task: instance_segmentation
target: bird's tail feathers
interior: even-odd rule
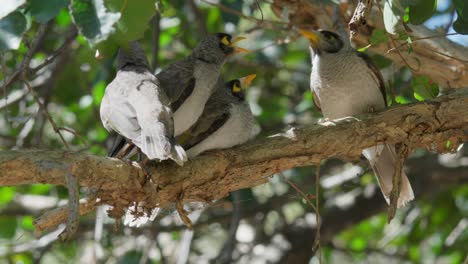
[[[176,162],[179,166],[182,166],[188,159],[187,155],[183,147],[176,143],[173,144],[172,152],[170,158]]]
[[[397,156],[393,145],[389,145],[388,144],[375,146],[364,150],[363,151],[364,156],[368,159],[373,170],[376,176],[382,192],[388,204],[390,203],[390,194],[392,190],[393,186],[392,182],[396,164]],[[405,206],[408,202],[414,199],[414,194],[407,176],[402,168],[401,179],[400,192],[397,204],[398,208]]]
[[[159,126],[155,126],[149,129],[142,130],[139,145],[137,145],[146,156],[150,159],[154,159],[165,160],[169,158],[171,154],[171,150],[172,148],[171,143],[167,137],[163,126],[157,127]]]

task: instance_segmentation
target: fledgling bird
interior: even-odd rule
[[[101,104],[100,111],[101,120],[105,128],[109,131],[115,131],[124,138],[121,142],[127,141],[128,145],[134,144],[150,159],[157,159],[162,160],[171,159],[181,165],[188,159],[183,148],[175,142],[174,135],[173,114],[169,106],[170,102],[163,90],[162,90],[156,77],[151,73],[145,53],[137,42],[131,42],[127,49],[120,48],[118,55],[118,70],[115,78],[106,88]],[[119,146],[125,145],[119,143],[111,153],[111,157],[120,151]]]
[[[157,75],[161,85],[168,96],[174,116],[175,136],[178,136],[191,127],[198,119],[202,113],[205,105],[209,98],[215,90],[217,81],[220,75],[221,69],[227,57],[235,53],[248,51],[234,45],[244,37],[240,37],[232,39],[231,35],[223,33],[215,33],[207,36],[195,47],[190,55],[176,62],[171,64]]]
[[[203,152],[215,149],[223,149],[242,144],[255,136],[255,120],[248,104],[245,99],[245,90],[249,87],[251,82],[257,76],[253,74],[242,78],[224,83],[221,77],[218,80],[215,91],[208,101],[202,114],[196,123],[188,130],[177,139],[186,150],[189,158],[193,158]]]
[[[310,84],[315,104],[327,119],[336,119],[386,108],[386,96],[383,78],[380,72],[368,56],[355,50],[347,40],[343,40],[338,34],[326,30],[312,31],[299,30],[301,34],[309,40],[310,45],[312,68],[310,80]],[[378,180],[382,193],[389,204],[389,196],[392,189],[392,180],[395,170],[395,164],[397,158],[394,145],[383,144],[362,150],[363,154],[369,161]],[[414,194],[406,174],[402,169],[400,192],[396,206],[401,207],[414,198]]]

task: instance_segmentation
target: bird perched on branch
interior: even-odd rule
[[[188,130],[177,139],[187,151],[188,158],[192,158],[208,150],[229,148],[244,143],[255,136],[255,120],[248,104],[245,99],[245,90],[250,86],[251,82],[257,75],[253,74],[242,78],[230,81],[225,84],[221,77],[218,79],[217,86],[215,91],[208,101],[202,114],[196,123]]]
[[[125,151],[123,143],[127,142],[127,148],[133,144],[137,146],[149,159],[157,159],[162,160],[171,159],[181,165],[188,159],[183,148],[175,142],[174,135],[173,114],[169,106],[170,102],[163,90],[162,90],[156,77],[151,73],[145,53],[137,42],[131,42],[127,49],[121,48],[118,54],[118,70],[115,78],[106,88],[104,96],[101,103],[100,114],[103,125],[109,131],[115,131],[127,140],[118,141],[110,156],[114,156]]]
[[[245,38],[239,37],[234,39],[229,35],[224,33],[210,34],[206,37],[195,47],[190,55],[176,62],[171,64],[157,75],[161,85],[168,96],[171,103],[171,108],[174,114],[175,130],[175,135],[178,136],[191,127],[198,119],[202,113],[205,105],[211,95],[214,91],[223,65],[227,57],[235,53],[248,51],[245,49],[235,46],[235,43]]]
[[[316,31],[299,30],[301,34],[309,40],[311,53],[312,69],[310,83],[315,105],[327,119],[336,119],[383,109],[387,107],[384,82],[381,73],[368,56],[353,49],[347,39],[343,39],[336,33],[322,30]],[[393,187],[392,183],[397,157],[394,145],[383,144],[363,150],[363,154],[369,161],[378,180],[382,192],[388,204],[389,197]],[[398,208],[415,198],[407,176],[402,169],[401,176],[400,194],[397,203]]]

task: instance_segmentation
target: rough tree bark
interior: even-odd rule
[[[122,161],[79,152],[61,151],[8,151],[0,152],[0,186],[37,183],[64,184],[63,173],[70,173],[78,178],[80,185],[100,189],[99,195],[100,201],[114,206],[113,216],[118,217],[131,202],[144,200],[149,207],[165,207],[178,200],[185,202],[194,201],[202,201],[209,202],[224,197],[232,191],[265,183],[270,175],[295,167],[319,164],[321,160],[331,157],[354,160],[359,157],[362,149],[384,142],[395,144],[404,143],[411,148],[422,147],[441,152],[451,151],[468,138],[468,89],[461,89],[433,100],[409,105],[397,106],[382,112],[336,122],[332,126],[313,125],[288,131],[268,138],[256,140],[232,149],[211,152],[201,156],[181,167],[169,162],[164,162],[150,168],[151,181],[146,181],[141,169]]]

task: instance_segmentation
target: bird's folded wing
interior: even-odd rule
[[[356,54],[365,62],[369,69],[369,72],[377,83],[381,92],[386,108],[387,106],[386,93],[385,89],[385,85],[382,74],[378,68],[373,62],[369,56],[364,53],[356,51]]]
[[[190,88],[193,76],[193,63],[187,58],[181,60],[170,65],[159,73],[156,76],[159,81],[160,85],[164,92],[167,96],[171,104],[177,101],[182,95],[187,94],[184,89]]]
[[[180,142],[184,149],[188,149],[201,142],[212,134],[225,124],[228,119],[229,119],[230,115],[228,111],[223,111],[208,115],[202,116],[199,122],[193,127],[180,136],[180,140],[178,136],[178,140],[182,141],[184,142]]]

